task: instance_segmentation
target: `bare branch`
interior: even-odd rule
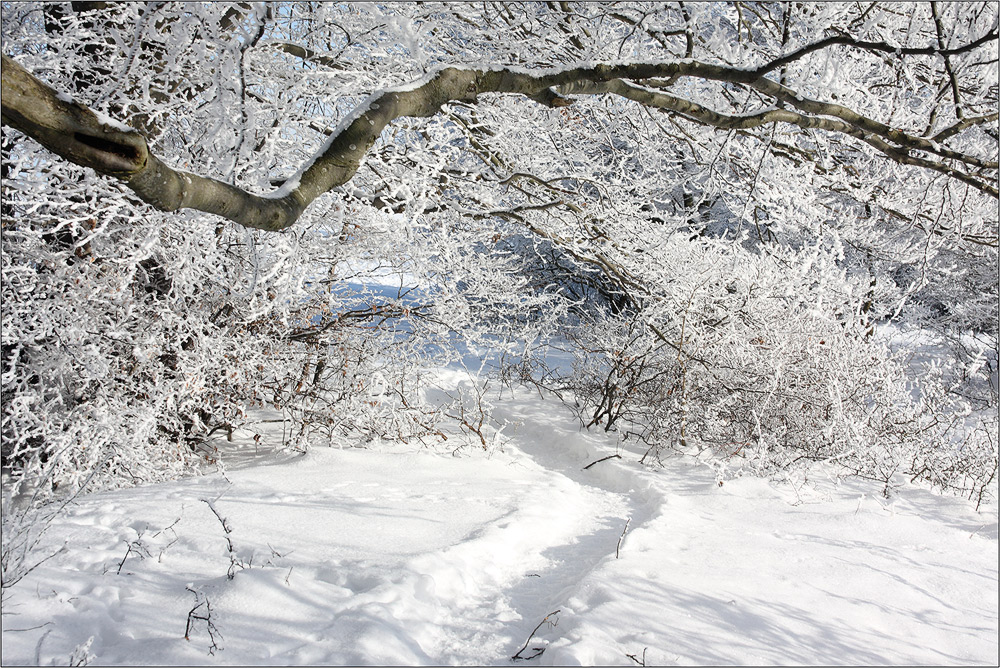
[[[984,116],[971,118],[965,118],[943,130],[930,139],[936,142],[941,142],[951,137],[968,128],[973,126],[995,121],[999,118],[997,113],[993,113]]]
[[[260,45],[262,47],[275,49],[309,62],[317,63],[332,69],[341,70],[345,69],[344,65],[336,58],[324,55],[300,45],[288,42],[268,42]]]
[[[902,47],[894,46],[884,42],[874,42],[855,39],[845,34],[832,35],[811,44],[801,47],[795,51],[775,59],[752,71],[756,77],[762,77],[766,74],[802,58],[811,53],[836,45],[843,45],[864,50],[903,55],[940,55],[946,57],[965,53],[998,38],[997,26],[993,26],[989,32],[977,39],[967,44],[953,48],[943,48],[939,46],[917,47]]]
[[[744,116],[735,116],[722,114],[689,100],[635,86],[621,80],[617,80],[596,84],[576,84],[573,92],[613,93],[651,107],[677,112],[692,120],[718,128],[744,130],[776,122],[784,122],[804,128],[813,128],[850,135],[864,141],[895,161],[938,171],[996,197],[998,189],[982,177],[966,173],[943,164],[912,155],[907,151],[889,144],[881,138],[891,138],[902,144],[925,150],[929,150],[940,155],[986,169],[997,169],[997,163],[985,161],[941,147],[931,140],[911,136],[859,115],[841,106],[795,98],[804,107],[814,110],[828,109],[827,115],[844,116],[856,122],[804,115],[785,109],[775,109]],[[764,87],[784,87],[769,81]]]

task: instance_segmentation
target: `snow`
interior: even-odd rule
[[[562,404],[525,390],[493,399],[507,442],[491,453],[472,445],[460,450],[460,433],[440,445],[373,445],[368,448],[314,448],[305,454],[280,450],[281,425],[260,414],[258,445],[250,432],[236,434],[228,471],[157,485],[92,494],[78,499],[46,532],[38,555],[56,554],[3,594],[3,664],[64,664],[73,659],[102,664],[547,664],[904,664],[997,664],[997,511],[912,486],[885,500],[876,484],[819,480],[795,486],[746,477],[718,484],[714,470],[693,457],[665,458],[663,467],[642,468],[636,451],[603,432],[585,432]],[[456,387],[462,376],[442,370],[441,382]]]
[[[94,114],[98,122],[102,125],[117,131],[130,134],[136,131],[119,121],[97,110],[91,110]]]

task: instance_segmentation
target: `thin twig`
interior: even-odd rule
[[[200,499],[208,505],[211,510],[215,515],[222,525],[223,529],[226,534],[230,534],[232,531],[231,527],[229,527],[227,520],[222,517],[214,506],[212,502],[206,499]]]
[[[39,629],[54,623],[50,621],[40,625],[27,628],[19,629],[4,629],[3,631],[4,633],[13,632],[25,632]]]
[[[619,558],[620,548],[621,546],[629,526],[632,517],[627,518],[627,519],[616,548],[616,559]]]
[[[644,648],[642,654],[642,660],[638,659],[635,654],[627,654],[627,652],[625,656],[631,659],[637,664],[641,666],[646,666],[645,658],[646,652],[648,648]]]
[[[532,648],[537,653],[526,657],[521,655],[527,648],[535,634],[541,627],[545,623],[553,616],[561,612],[561,608],[546,615],[530,634],[524,645],[516,654],[511,657],[513,661],[520,660],[530,660],[539,656],[545,651],[545,647],[539,648]]]
[[[621,456],[618,454],[614,454],[602,458],[595,461],[582,468],[583,470],[587,470],[596,464],[606,460],[617,458],[617,459],[621,459]]]
[[[208,597],[195,590],[190,587],[185,588],[195,594],[196,598],[196,605],[189,611],[185,631],[184,639],[190,642],[190,636],[195,620],[205,621],[211,644],[208,650],[209,654],[214,656],[215,650],[223,649],[217,645],[217,639],[222,637],[212,620],[212,609]],[[206,611],[201,614],[196,614],[203,605]]]

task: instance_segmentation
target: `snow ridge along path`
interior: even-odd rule
[[[471,449],[463,456],[393,446],[367,450],[315,448],[303,457],[272,457],[271,463],[173,483],[90,495],[79,500],[46,534],[42,554],[60,552],[3,596],[3,663],[52,665],[84,660],[102,664],[628,664],[995,664],[997,660],[997,507],[974,511],[967,502],[908,487],[887,502],[874,484],[826,482],[797,489],[747,477],[719,486],[711,469],[689,458],[668,460],[664,468],[643,469],[632,451],[583,469],[593,461],[618,453],[618,442],[602,432],[585,432],[562,405],[523,390],[494,403],[510,441],[490,456]]]

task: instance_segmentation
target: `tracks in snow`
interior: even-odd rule
[[[621,460],[613,459],[584,470],[586,464],[615,453],[616,443],[601,432],[587,432],[555,402],[542,402],[526,390],[500,403],[494,417],[511,420],[510,446],[527,457],[521,465],[541,483],[526,491],[517,508],[469,539],[424,562],[410,565],[436,583],[435,592],[444,616],[462,616],[471,634],[439,649],[438,660],[447,663],[506,663],[527,641],[536,627],[548,614],[560,608],[596,566],[614,558],[627,521],[631,532],[659,513],[664,500],[640,475]],[[521,657],[530,657],[546,645],[545,634],[559,633],[544,623]],[[453,629],[463,628],[458,619],[441,620]],[[622,549],[627,549],[627,536]]]

